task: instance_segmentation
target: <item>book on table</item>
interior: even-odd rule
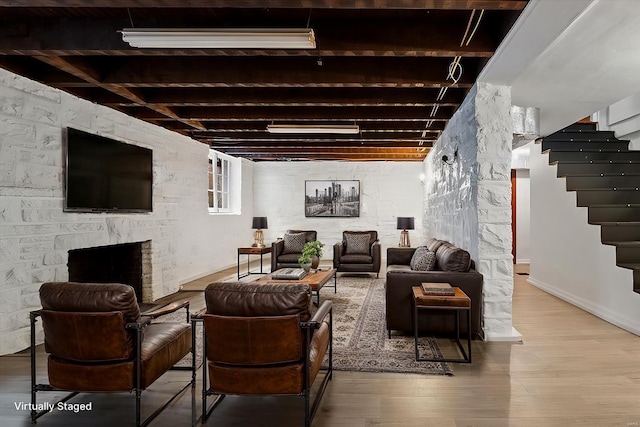
[[[449,283],[427,283],[425,282],[421,284],[422,291],[424,295],[449,296],[454,296],[455,292],[453,288]]]
[[[304,269],[300,268],[285,268],[276,271],[272,275],[272,279],[279,280],[299,280],[305,277],[307,273]]]

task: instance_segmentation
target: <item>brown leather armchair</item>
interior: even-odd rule
[[[199,316],[204,323],[203,338],[207,363],[203,368],[202,424],[206,422],[207,418],[227,394],[238,395],[298,395],[304,398],[304,410],[305,426],[309,427],[317,409],[327,384],[332,376],[332,301],[324,301],[312,318],[310,311],[311,291],[307,284],[267,284],[261,285],[238,282],[211,283],[205,291],[206,313]],[[312,405],[310,407],[310,389],[320,370],[325,355],[328,355],[328,365]],[[208,410],[207,397],[213,393],[217,396]],[[207,381],[207,367],[209,376]]]
[[[189,302],[175,303],[141,317],[134,290],[130,285],[63,282],[51,282],[42,284],[40,290],[41,310],[31,312],[31,358],[32,408],[36,408],[36,393],[40,391],[66,390],[72,392],[59,401],[64,402],[81,392],[136,392],[136,426],[145,426],[152,420],[189,385],[195,386],[195,356],[190,367],[175,367],[175,369],[191,370],[190,381],[161,407],[141,422],[141,395],[144,390],[191,351],[193,339],[188,310]],[[41,316],[43,325],[45,350],[48,354],[48,384],[36,384],[36,321]],[[185,323],[151,323],[155,318],[175,311],[186,307],[187,315]],[[32,423],[50,410],[37,411],[31,410]]]
[[[299,268],[298,258],[303,254],[301,252],[291,252],[286,250],[284,240],[283,239],[272,242],[271,263],[271,270],[272,272],[278,269],[285,268]],[[317,232],[313,230],[287,230],[285,234],[304,233],[305,235],[305,243],[317,240]]]
[[[333,266],[340,272],[368,272],[375,273],[378,278],[381,265],[381,248],[378,239],[377,231],[343,231],[343,241],[334,245],[333,258]],[[367,243],[361,247],[355,247],[353,243],[362,236]]]

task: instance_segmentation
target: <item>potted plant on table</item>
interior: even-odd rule
[[[301,268],[308,272],[310,271],[312,263],[311,262],[311,258],[310,256],[303,253],[298,259],[298,262]]]
[[[316,240],[317,241],[312,241],[305,243],[303,249],[301,258],[307,256],[309,257],[311,264],[311,269],[317,269],[319,264],[320,258],[322,257],[324,244]]]

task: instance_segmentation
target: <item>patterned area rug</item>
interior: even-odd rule
[[[392,335],[391,339],[388,338],[385,324],[385,304],[384,279],[374,279],[364,276],[351,276],[339,275],[337,293],[333,294],[333,288],[321,289],[321,301],[333,300],[334,344],[334,369],[348,371],[416,373],[430,375],[454,375],[447,363],[433,362],[416,362],[415,357],[413,336]],[[443,356],[435,338],[421,336],[419,346],[421,355],[425,357]]]
[[[334,369],[346,371],[414,373],[429,375],[453,375],[453,371],[447,363],[431,362],[415,362],[414,337],[394,334],[388,339],[385,324],[385,304],[384,279],[373,279],[367,276],[349,276],[340,274],[338,278],[337,293],[331,288],[323,288],[320,293],[321,301],[329,300],[333,301],[334,351]],[[420,337],[419,350],[423,357],[443,356],[435,338],[430,337]],[[160,318],[155,322],[184,322],[184,309],[177,312]],[[199,326],[196,336],[197,366],[202,366],[202,334]],[[189,366],[192,356],[187,355],[177,366]]]

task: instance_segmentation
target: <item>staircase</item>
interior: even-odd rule
[[[557,164],[557,177],[566,177],[566,189],[577,193],[577,206],[588,207],[588,223],[601,225],[601,243],[616,246],[616,266],[633,270],[633,286],[635,292],[640,293],[640,151],[630,151],[628,147],[629,141],[617,139],[612,131],[597,131],[594,124],[577,123],[542,139],[542,152],[549,151],[549,164]]]

